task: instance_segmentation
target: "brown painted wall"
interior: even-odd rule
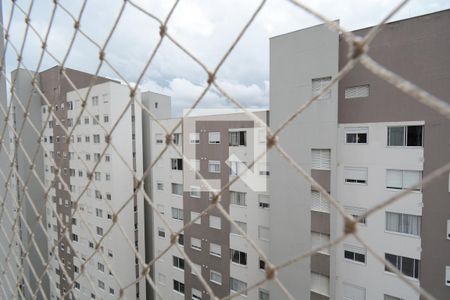
[[[218,216],[222,217],[221,224],[221,230],[214,229],[209,227],[209,215],[202,216],[201,224],[194,224],[185,230],[185,252],[191,258],[193,262],[202,266],[202,275],[209,284],[217,297],[224,297],[229,295],[230,289],[229,281],[230,275],[230,261],[229,246],[230,223],[224,219],[218,209],[215,208],[210,211],[210,215]],[[228,134],[229,128],[246,128],[253,127],[253,121],[197,121],[195,124],[196,132],[200,132],[200,144],[196,145],[196,158],[200,160],[200,172],[205,179],[219,179],[223,188],[229,181],[229,168],[225,163],[229,156]],[[184,220],[185,224],[190,221],[190,211],[200,212],[207,208],[210,203],[208,192],[201,192],[201,199],[190,197],[189,192],[185,192],[183,198]],[[205,289],[196,276],[191,274],[191,270],[187,264],[185,266],[185,299],[191,299],[191,293],[192,287],[202,291]],[[216,160],[221,161],[221,172],[216,174],[208,173],[208,160]],[[216,257],[209,254],[209,243],[213,242],[222,246],[221,253],[221,258]],[[220,132],[221,140],[221,144],[208,144],[208,132]],[[222,285],[218,285],[209,281],[211,269],[222,274]],[[195,237],[202,240],[202,250],[198,251],[191,248],[190,243],[190,237]],[[227,212],[229,212],[229,191],[228,189],[222,194],[221,203]],[[204,299],[210,299],[209,296],[204,294]],[[189,136],[189,132],[184,131],[185,136]],[[248,160],[253,161],[252,156]]]
[[[384,25],[381,31],[374,40],[370,47],[369,55],[384,66],[444,100],[450,103],[450,10],[444,11]],[[359,65],[339,82],[339,123],[379,122],[425,120],[424,144],[424,176],[440,166],[450,161],[450,121],[410,97],[371,73]],[[448,177],[447,174],[423,190],[424,205],[422,217],[422,246],[420,280],[423,287],[438,299],[450,299],[450,288],[444,284],[445,266],[450,266],[450,241],[446,239],[446,223],[450,216],[450,195],[448,191]],[[366,98],[352,99],[344,99],[344,88],[364,84],[370,84],[370,96]],[[342,68],[347,60],[348,45],[341,38],[340,43],[340,68]],[[367,28],[353,32],[361,36],[367,33]]]

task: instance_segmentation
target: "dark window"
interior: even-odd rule
[[[407,129],[407,146],[422,146],[422,140],[423,130],[423,126],[408,126]]]
[[[367,143],[367,133],[347,133],[346,136],[346,143],[359,144],[363,144]]]
[[[365,255],[360,253],[350,251],[346,250],[344,252],[344,257],[347,259],[352,260],[358,262],[365,263]]]
[[[246,131],[232,131],[234,132],[229,132],[229,146],[245,146],[246,144]]]
[[[389,262],[405,275],[414,278],[419,278],[419,274],[420,262],[419,260],[407,257],[404,257],[386,253],[385,255],[385,259]],[[385,271],[390,271],[386,265],[385,267]]]
[[[182,283],[176,280],[173,280],[173,288],[174,290],[183,294],[184,294],[184,292],[185,288],[184,283]]]
[[[171,169],[174,170],[183,170],[183,163],[182,159],[171,159]]]
[[[231,261],[242,265],[247,265],[247,255],[245,252],[237,251],[239,250],[230,249],[230,255]]]

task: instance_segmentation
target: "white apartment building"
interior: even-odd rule
[[[185,155],[192,167],[170,146],[156,164],[152,173],[152,198],[158,212],[153,214],[153,245],[155,257],[159,255],[170,245],[170,232],[165,223],[174,230],[178,230],[198,216],[211,202],[210,193],[205,190],[200,181],[195,179],[193,167],[218,190],[237,175],[241,173],[241,169],[253,161],[255,144],[265,149],[265,130],[261,134],[251,121],[242,114],[226,114],[186,118],[173,137],[173,143],[180,153]],[[200,272],[216,296],[221,297],[237,293],[251,284],[265,277],[265,262],[241,235],[226,219],[222,217],[217,209],[213,209],[185,230],[177,243],[194,263],[195,269],[191,269],[177,248],[172,247],[155,263],[154,276],[158,291],[163,299],[211,299],[206,290],[197,277]],[[221,203],[233,219],[264,253],[268,253],[269,247],[268,233],[270,205],[270,198],[267,191],[254,191],[249,183],[239,179],[230,186],[222,196]],[[155,121],[151,125],[153,134],[149,140],[152,156],[158,156],[165,146],[165,132]],[[243,299],[269,299],[269,287],[263,286],[236,297]],[[257,181],[265,182],[269,174],[266,163],[255,165],[253,169]],[[164,126],[170,130],[178,123],[179,119],[160,120]],[[256,113],[265,123],[268,119],[267,111]]]
[[[448,299],[450,295],[450,193],[450,175],[443,176],[422,187],[422,178],[450,161],[450,128],[448,119],[414,100],[361,66],[357,66],[328,91],[323,94],[282,131],[279,141],[282,148],[355,217],[359,217],[369,209],[410,187],[418,186],[413,192],[363,219],[357,226],[358,233],[371,249],[395,266],[412,285],[423,288],[438,299]],[[294,297],[302,299],[344,299],[351,300],[378,299],[390,300],[421,299],[420,295],[407,285],[352,236],[332,248],[316,254],[280,271],[279,278]],[[345,40],[324,25],[312,27],[271,38],[271,127],[274,131],[304,103],[320,92],[347,63],[350,50]],[[344,219],[331,205],[276,152],[272,152],[270,158],[272,166],[270,188],[272,200],[270,223],[270,258],[273,263],[278,264],[338,237],[343,233]],[[448,70],[442,71],[440,66],[448,63],[449,33],[450,10],[385,24],[370,46],[369,55],[375,60],[442,99],[449,99]],[[353,31],[354,35],[364,36],[371,28]],[[275,289],[270,291],[277,300],[285,296]]]

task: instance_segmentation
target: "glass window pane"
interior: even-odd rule
[[[388,145],[391,146],[404,146],[405,144],[404,137],[404,133],[405,127],[401,126],[399,127],[388,127]]]
[[[408,126],[407,129],[407,146],[422,146],[422,142],[423,126]]]

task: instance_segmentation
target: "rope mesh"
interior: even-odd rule
[[[191,259],[177,242],[181,233],[214,208],[220,212],[224,219],[237,229],[241,235],[266,263],[264,279],[257,282],[249,282],[244,292],[255,289],[270,281],[279,287],[288,299],[295,299],[277,276],[283,269],[309,257],[326,248],[335,247],[351,235],[367,248],[379,262],[385,265],[406,284],[427,299],[434,299],[426,290],[414,284],[372,248],[357,230],[356,223],[399,200],[415,190],[415,186],[403,191],[369,209],[357,219],[347,213],[342,204],[315,181],[307,171],[286,152],[278,141],[278,136],[314,102],[333,87],[358,63],[377,76],[410,96],[417,101],[450,119],[450,108],[449,104],[382,66],[368,55],[370,44],[382,26],[409,1],[402,1],[362,38],[355,35],[301,1],[291,0],[296,9],[303,10],[326,24],[329,30],[340,33],[350,47],[349,61],[319,93],[300,106],[276,129],[270,128],[253,112],[245,108],[239,100],[231,96],[217,80],[217,74],[267,2],[261,1],[223,54],[217,65],[210,67],[179,41],[170,31],[172,18],[180,1],[175,1],[164,20],[159,18],[136,1],[128,0],[123,2],[104,43],[97,41],[83,28],[83,17],[88,0],[83,1],[76,15],[60,1],[53,1],[46,31],[37,28],[31,19],[32,12],[39,9],[37,1],[30,0],[28,7],[23,7],[19,1],[11,1],[8,20],[1,24],[5,40],[2,56],[4,61],[7,52],[17,57],[16,69],[24,69],[31,79],[32,93],[40,96],[48,107],[48,113],[40,125],[30,118],[32,96],[25,100],[18,97],[19,90],[14,79],[9,76],[4,65],[0,68],[2,76],[8,87],[9,100],[1,103],[0,108],[3,120],[0,137],[0,152],[8,162],[0,171],[1,180],[5,188],[2,198],[0,214],[1,236],[0,252],[5,259],[1,264],[0,288],[3,299],[25,298],[24,290],[28,290],[30,299],[42,298],[48,299],[40,283],[47,277],[53,290],[61,284],[55,281],[51,264],[46,253],[41,253],[35,239],[34,226],[29,224],[30,219],[25,216],[31,214],[49,242],[53,239],[43,221],[45,214],[55,215],[61,232],[48,251],[53,253],[60,269],[67,281],[67,287],[61,294],[62,298],[72,294],[78,279],[83,278],[94,291],[98,282],[84,267],[95,261],[102,261],[119,288],[116,294],[118,298],[127,298],[125,291],[140,282],[147,282],[158,296],[164,298],[151,275],[152,267],[172,248],[176,249],[191,269],[195,270]],[[219,191],[213,190],[206,179],[196,170],[196,174],[213,194],[211,204],[195,218],[178,229],[172,228],[144,189],[143,183],[150,171],[169,149],[173,149],[188,164],[192,163],[173,143],[173,135],[182,123],[203,100],[212,87],[258,125],[267,128],[267,152],[274,151],[280,155],[333,206],[345,221],[340,234],[328,243],[293,257],[287,257],[283,263],[273,265],[267,255],[257,244],[233,219],[222,204],[220,198],[226,189],[243,175],[237,176]],[[163,41],[170,43],[181,51],[203,70],[207,84],[192,104],[185,115],[172,128],[167,128],[136,96],[138,89],[161,47]],[[129,99],[120,116],[106,129],[99,121],[97,128],[106,138],[106,144],[93,168],[86,162],[83,154],[71,140],[76,138],[78,127],[84,116],[96,117],[88,105],[92,89],[103,66],[107,66],[129,89]],[[108,57],[108,47],[126,8],[135,8],[159,26],[159,38],[142,67],[136,81],[131,84]],[[94,178],[100,162],[109,152],[126,164],[130,176],[134,177],[135,191],[115,210],[109,201],[102,199],[103,204],[112,215],[111,222],[100,238],[93,231],[81,208],[83,196],[90,190],[101,189]],[[164,131],[167,137],[163,148],[139,176],[136,168],[128,163],[111,137],[126,115],[133,107],[137,107],[150,116]],[[155,216],[164,224],[170,235],[170,245],[147,262],[119,220],[126,207],[134,202],[137,196],[141,197],[153,210]],[[54,169],[54,181],[59,182],[69,195],[73,215],[85,226],[87,235],[95,243],[88,256],[82,258],[72,245],[72,238],[65,222],[51,203],[54,186],[49,182],[42,181],[35,168],[43,154],[49,158]],[[49,58],[59,67],[61,80],[66,80],[82,102],[82,109],[74,119],[72,127],[65,125],[56,112],[53,100],[48,98],[37,82],[36,74],[40,72],[45,57]],[[62,170],[53,157],[52,149],[44,142],[44,132],[50,122],[58,123],[66,136],[69,149],[88,171],[85,186],[77,193],[73,192],[61,175]],[[66,69],[67,60],[71,55],[75,41],[80,35],[98,50],[98,64],[90,85],[82,92],[77,89]],[[120,271],[111,266],[105,252],[101,250],[109,234],[113,231],[122,235],[129,249],[135,256],[139,265],[139,275],[130,282],[122,282],[117,275]],[[49,50],[49,38],[58,12],[73,22],[73,33],[64,56],[60,59]],[[74,256],[82,262],[78,273],[72,276],[58,250],[62,241],[71,248]],[[36,38],[42,46],[36,68],[28,68],[24,55],[27,42]],[[47,211],[38,210],[27,190],[31,181],[36,182],[44,192]],[[22,144],[24,128],[30,128],[39,147],[30,156]],[[12,23],[18,19],[23,19],[25,26],[22,42],[13,42]],[[450,171],[450,162],[424,177],[422,187]],[[22,178],[17,166],[18,151],[24,154],[24,158],[31,171],[26,178]],[[29,256],[33,248],[37,253],[37,257],[44,266],[43,272],[36,272]],[[212,299],[216,299],[214,290],[201,273],[197,273],[199,280]],[[33,287],[25,275],[25,268],[29,268],[37,286]],[[22,121],[13,125],[14,114],[24,115]],[[244,172],[253,167],[266,153],[254,159]],[[237,292],[221,299],[231,299],[237,297]],[[24,212],[24,204],[30,207],[31,211]],[[13,142],[13,148],[8,147],[10,138]],[[23,240],[24,233],[29,239]]]

